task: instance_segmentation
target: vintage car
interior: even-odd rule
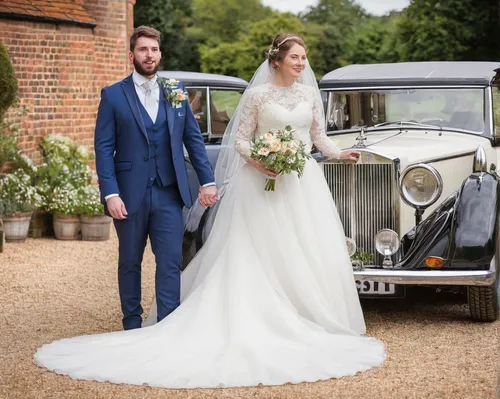
[[[188,93],[190,104],[203,136],[205,140],[207,152],[211,163],[214,168],[218,157],[221,141],[228,123],[233,114],[248,83],[244,80],[239,78],[214,74],[183,71],[158,71],[158,75],[163,78],[180,80]],[[193,199],[197,198],[199,182],[185,150],[185,157],[191,194]],[[192,241],[187,237],[185,246],[192,252]],[[185,254],[184,259],[185,264],[191,259],[192,255]],[[184,209],[184,216],[186,220],[188,210]]]
[[[320,153],[313,154],[322,167],[343,223],[360,297],[403,297],[407,285],[421,285],[467,287],[471,318],[478,321],[492,321],[497,319],[499,306],[498,245],[498,210],[499,192],[496,168],[500,154],[496,147],[500,142],[500,62],[419,62],[390,64],[352,65],[335,70],[324,76],[319,83],[325,105],[327,135],[341,148],[355,148],[361,152],[359,163],[325,162]],[[186,233],[184,260],[185,265],[203,244],[206,235],[204,222],[209,212],[216,212],[217,206],[206,211],[194,209],[189,214],[194,217],[196,228],[189,228]],[[217,143],[211,143],[207,133],[207,149],[214,165],[218,150]]]
[[[319,83],[325,104],[327,134],[342,148],[357,148],[361,153],[360,161],[355,165],[336,162],[323,163],[324,173],[341,217],[353,255],[356,277],[360,294],[380,295],[396,295],[407,285],[466,286],[471,318],[480,321],[497,320],[499,305],[499,219],[498,215],[499,191],[497,170],[500,154],[500,62],[418,62],[391,64],[351,65],[333,71],[324,76]]]
[[[175,79],[181,81],[185,87],[189,95],[189,102],[197,120],[201,131],[206,140],[207,144],[215,144],[219,143],[225,131],[226,127],[236,108],[242,95],[248,84],[245,80],[234,77],[205,73],[178,71],[158,71],[159,77]],[[218,153],[218,145],[215,150],[209,152],[217,158]]]

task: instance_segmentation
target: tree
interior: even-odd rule
[[[10,58],[6,47],[0,43],[0,122],[1,122],[6,111],[15,101],[17,97],[17,92],[18,84]]]
[[[397,62],[399,60],[398,45],[396,38],[397,21],[400,17],[399,13],[394,12],[389,15],[380,17],[370,16],[364,24],[360,25],[348,40],[346,51],[344,56],[347,63],[369,64],[372,63]]]
[[[239,72],[238,60],[244,50],[235,43],[221,43],[220,45],[215,47],[205,46],[200,47],[201,61],[201,70],[205,72],[231,76],[240,77]]]
[[[322,32],[317,32],[320,39],[317,49],[318,53],[322,54],[324,68],[326,73],[347,63],[344,56],[348,47],[349,39],[354,33],[357,28],[366,20],[367,14],[354,0],[320,0],[317,6],[310,7],[306,13],[300,15],[305,24],[309,26],[312,24],[322,26]]]
[[[498,43],[498,37],[500,37],[500,3],[491,1],[461,0],[412,0],[411,4],[406,9],[401,20],[398,25],[397,34],[400,45],[400,56],[402,60],[409,61],[440,60],[494,60],[500,58],[500,47]]]
[[[192,24],[192,0],[142,0],[137,2],[134,10],[135,26],[146,25],[151,26],[156,29],[161,33],[161,47],[162,55],[161,68],[165,70],[178,70],[199,71],[199,55],[197,47],[196,37],[190,33],[189,28]]]
[[[307,29],[300,19],[291,13],[273,13],[270,17],[250,25],[248,31],[241,32],[237,40],[231,43],[223,43],[215,47],[204,46],[200,49],[202,70],[206,72],[217,73],[236,76],[249,80],[259,65],[265,60],[267,51],[276,35],[283,32],[293,32],[302,36],[309,48],[308,57],[313,67],[316,71],[316,60],[319,68],[323,70],[322,59],[318,52],[319,39],[317,26],[312,25],[313,29]]]
[[[193,33],[199,40],[203,44],[213,46],[222,43],[235,41],[239,34],[248,30],[251,24],[266,18],[273,12],[270,8],[263,6],[260,0],[225,0],[222,5],[220,0],[193,0],[193,16],[194,20]]]

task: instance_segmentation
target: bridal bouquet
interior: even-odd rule
[[[287,126],[283,129],[277,130],[272,129],[260,136],[254,139],[251,148],[251,157],[256,160],[261,161],[267,169],[271,170],[279,174],[295,172],[301,177],[307,160],[311,156],[305,152],[305,144],[301,141],[296,140],[293,135],[294,130],[291,126]],[[265,187],[265,191],[275,191],[275,179],[267,179]]]

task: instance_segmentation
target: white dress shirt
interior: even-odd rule
[[[148,113],[154,124],[156,120],[158,112],[160,95],[160,89],[156,73],[152,79],[148,79],[134,70],[132,77],[137,95],[142,104]],[[106,196],[105,198],[106,202],[111,197],[119,196],[118,194],[114,193]],[[215,185],[215,181],[205,184],[204,183],[203,187],[211,186]]]
[[[148,79],[134,71],[132,77],[134,83],[135,89],[141,103],[144,107],[148,113],[154,124],[158,113],[159,100],[160,98],[159,85],[157,81],[157,74],[152,79]]]

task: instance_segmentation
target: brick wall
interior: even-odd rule
[[[0,19],[0,40],[8,49],[18,81],[21,104],[27,107],[27,112],[21,120],[19,145],[23,151],[36,159],[38,151],[38,141],[42,136],[52,133],[67,135],[81,144],[87,145],[92,149],[96,114],[99,101],[101,88],[124,78],[132,69],[127,57],[128,43],[133,27],[133,6],[136,0],[78,0],[96,21],[97,25],[94,29],[75,25]],[[7,115],[12,119],[18,118],[11,112]]]

